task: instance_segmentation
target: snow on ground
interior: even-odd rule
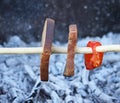
[[[76,54],[75,59],[75,75],[71,77],[64,77],[63,74],[66,61],[66,54],[55,54],[51,55],[49,69],[49,80],[48,82],[44,82],[40,81],[39,76],[40,55],[36,54],[32,55],[0,55],[0,103],[54,103],[120,103],[120,97],[119,99],[120,93],[120,53],[110,52],[109,53],[105,53],[103,62],[102,66],[92,71],[87,71],[85,68],[84,62],[84,58],[83,54]],[[120,34],[114,34],[110,33],[105,36],[101,37],[103,38],[97,37],[93,38],[89,37],[79,40],[78,41],[77,46],[86,46],[87,42],[91,40],[94,40],[99,41],[104,45],[116,44],[120,44]],[[7,42],[9,43],[3,43],[5,44],[0,46],[1,47],[21,47],[40,46],[40,43],[33,43],[27,44],[22,41],[19,37],[15,36],[14,36]],[[58,42],[54,43],[54,45],[68,46],[67,45],[67,44],[62,45]]]

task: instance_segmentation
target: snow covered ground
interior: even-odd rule
[[[63,74],[66,61],[66,54],[55,54],[51,55],[49,69],[49,80],[48,82],[44,82],[40,81],[39,76],[40,55],[36,54],[37,55],[0,55],[0,103],[54,103],[120,103],[120,53],[110,52],[109,53],[105,53],[103,62],[101,67],[98,68],[92,71],[87,71],[85,68],[84,62],[84,58],[83,54],[76,54],[75,57],[75,75],[72,77],[64,77]],[[78,40],[77,46],[86,46],[87,42],[91,40],[94,40],[99,41],[104,45],[116,44],[120,44],[120,34],[116,34],[108,33],[107,35],[102,37],[103,38],[98,37],[92,38],[88,37],[83,39]],[[5,44],[0,46],[1,47],[13,47],[40,46],[40,43],[33,43],[33,42],[29,44],[24,43],[19,37],[15,36],[8,41],[8,43],[3,43]],[[67,44],[62,44],[62,45],[58,42],[57,42],[53,44],[56,45],[67,46]]]

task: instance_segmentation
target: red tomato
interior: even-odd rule
[[[96,41],[89,41],[87,45],[87,47],[91,47],[93,52],[92,54],[86,54],[84,55],[85,59],[85,63],[86,69],[90,70],[94,70],[92,69],[99,67],[102,63],[104,53],[100,52],[97,52],[96,49],[97,46],[101,46],[101,43]]]

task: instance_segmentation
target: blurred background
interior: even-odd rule
[[[109,32],[113,32],[118,33],[120,32],[120,0],[60,0],[11,0],[0,0],[0,43],[1,43],[8,40],[10,36],[17,35],[19,35],[21,39],[28,43],[32,41],[41,41],[41,36],[44,22],[46,18],[52,18],[56,21],[55,32],[54,41],[67,42],[68,34],[68,28],[69,24],[75,23],[78,25],[79,33],[79,38],[89,36],[101,36]]]

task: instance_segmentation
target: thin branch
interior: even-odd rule
[[[0,54],[41,54],[43,52],[43,48],[41,47],[20,47],[18,48],[0,48]],[[96,51],[99,52],[120,52],[120,45],[107,45],[105,46],[100,46],[96,47]],[[76,47],[75,52],[75,53],[79,54],[80,53],[92,53],[92,49],[89,47]],[[67,47],[61,47],[53,46],[52,49],[52,53],[61,53],[62,54],[67,53]]]

